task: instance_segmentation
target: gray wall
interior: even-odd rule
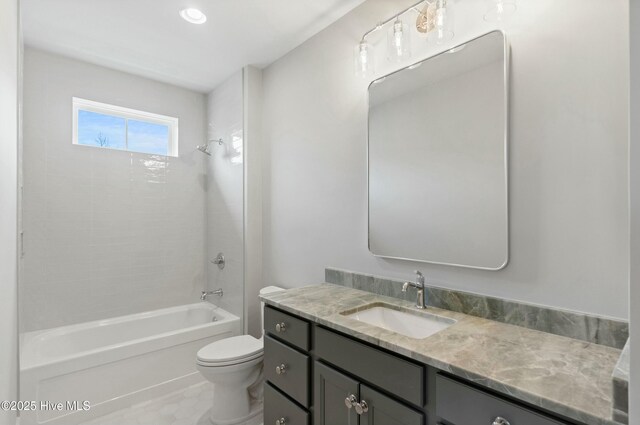
[[[17,320],[17,260],[16,256],[17,240],[18,135],[18,41],[18,2],[14,0],[1,0],[0,8],[0,70],[0,137],[0,348],[0,400],[17,400],[18,355]],[[10,425],[16,422],[16,412],[0,410],[0,423]]]
[[[631,359],[630,396],[629,400],[630,412],[630,424],[640,424],[640,307],[640,255],[640,0],[630,0],[630,7],[631,78],[630,143],[630,203],[631,213],[630,220],[631,224],[630,243],[631,254],[630,271],[630,306],[636,307],[631,309],[630,326],[631,342],[630,349]]]
[[[175,305],[197,302],[205,281],[205,221],[204,156],[194,149],[205,140],[205,95],[196,92],[33,49],[25,51],[24,88],[24,192],[23,211],[25,239],[21,281],[21,328],[25,331],[48,328],[150,310]],[[167,157],[72,145],[72,115],[71,100],[74,96],[179,118],[179,158]]]
[[[599,0],[520,0],[519,11],[505,28],[512,52],[510,185],[511,207],[511,259],[504,271],[488,272],[374,258],[367,250],[366,217],[366,81],[355,78],[353,70],[353,46],[366,30],[413,1],[370,0],[265,69],[263,73],[264,105],[264,284],[278,284],[291,287],[323,281],[325,265],[397,278],[410,278],[413,269],[420,268],[432,284],[533,303],[623,318],[628,318],[628,202],[627,198],[628,66],[628,32],[627,1],[608,0],[605,14]],[[481,1],[457,2],[457,41],[468,39],[494,28],[483,21]],[[391,71],[393,66],[384,61],[385,38],[378,35],[378,75]],[[417,60],[437,52],[417,38],[413,58]],[[598,31],[587,31],[597,21]]]

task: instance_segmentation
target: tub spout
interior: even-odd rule
[[[216,289],[218,290],[210,291],[202,291],[201,294],[201,300],[204,301],[208,298],[209,295],[217,295],[221,297],[223,296],[223,290],[221,289]]]

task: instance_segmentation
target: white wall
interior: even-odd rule
[[[623,318],[628,318],[627,285],[628,255],[627,166],[628,36],[627,1],[608,0],[605,14],[599,0],[519,0],[519,11],[505,28],[512,52],[510,169],[511,223],[510,263],[503,271],[491,272],[374,258],[367,250],[366,199],[366,81],[355,79],[353,69],[353,46],[365,31],[414,0],[370,0],[263,71],[264,107],[264,257],[265,283],[296,286],[323,281],[325,265],[398,278],[410,277],[413,269],[420,268],[432,283],[442,286],[540,304]],[[482,20],[482,0],[456,1],[456,42],[468,39],[494,28]],[[414,60],[437,52],[435,47],[426,48],[422,40],[414,40]],[[377,36],[378,58],[384,56],[385,37]],[[394,69],[381,58],[378,62],[380,75]]]
[[[261,336],[261,330],[259,291],[263,285],[262,274],[262,202],[262,142],[262,70],[248,65],[243,72],[244,88],[245,172],[245,270],[245,306],[246,328],[249,333],[257,337]]]
[[[208,289],[223,288],[224,294],[223,298],[211,297],[212,302],[239,316],[244,318],[244,220],[243,216],[244,200],[244,156],[243,73],[241,69],[207,95],[207,118],[209,139],[223,139],[223,145],[212,143],[210,147],[211,157],[204,156],[207,164],[206,184],[207,190],[206,198],[207,216],[207,259],[214,259],[219,252],[224,252],[226,264],[223,270],[208,261]]]
[[[17,260],[16,256],[17,240],[18,134],[18,42],[18,2],[14,0],[1,0],[0,6],[0,62],[0,148],[0,327],[0,400],[17,400],[18,355],[17,332],[18,325],[17,300]],[[16,422],[16,412],[0,410],[0,423],[10,425]]]
[[[640,304],[640,0],[630,0],[630,7],[631,78],[630,141],[630,222],[631,226],[630,239],[631,258],[630,265],[630,306],[636,306],[630,309],[630,332],[631,336],[630,345],[631,355],[629,407],[630,424],[635,425],[640,423],[640,308],[637,308]]]
[[[205,97],[200,93],[32,49],[26,49],[24,72],[24,254],[21,284],[21,328],[25,331],[53,327],[198,301],[204,284],[205,230],[204,159],[194,148],[205,139]],[[179,118],[179,158],[157,156],[72,145],[72,115],[71,100],[74,96]]]

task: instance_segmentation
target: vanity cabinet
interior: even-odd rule
[[[266,381],[264,391],[264,424],[273,425],[310,425],[311,381],[311,357],[310,352],[311,324],[307,321],[265,305],[264,316],[264,328],[266,334],[264,338],[264,361],[263,368]]]
[[[265,346],[264,371],[267,382],[265,388],[264,425],[277,425],[581,425],[576,422],[565,421],[517,400],[499,394],[416,361],[323,327],[291,314],[266,306],[265,311]]]
[[[314,377],[314,424],[319,425],[424,425],[424,414],[405,405],[355,379],[351,378],[320,362],[316,362]]]
[[[437,397],[436,406],[437,414],[452,425],[474,425],[478,424],[499,425],[560,425],[564,423],[528,409],[520,405],[492,395],[484,391],[479,390],[456,380],[439,374],[436,378]]]

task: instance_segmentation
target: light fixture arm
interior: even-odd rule
[[[428,0],[420,0],[420,1],[408,7],[400,12],[395,14],[391,17],[385,20],[380,22],[374,27],[364,33],[361,39],[361,42],[364,42],[366,38],[371,34],[379,30],[389,23],[399,18],[399,17],[412,10],[416,10],[419,13],[421,13],[418,7],[419,6],[424,3],[428,3]]]

